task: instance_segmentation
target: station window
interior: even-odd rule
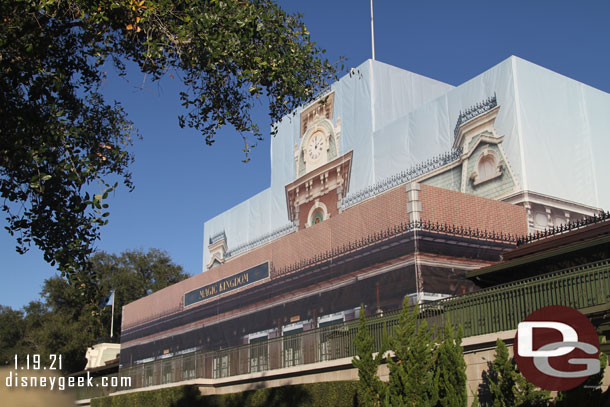
[[[172,360],[164,360],[162,363],[162,384],[164,384],[173,382],[172,377],[173,368],[172,364]]]
[[[225,354],[214,358],[213,363],[213,378],[220,378],[229,376],[229,354]]]
[[[196,378],[195,377],[195,357],[194,355],[191,355],[183,357],[182,362],[182,380],[187,380]]]
[[[144,365],[143,386],[150,386],[154,385],[154,366],[151,362],[150,364]]]
[[[292,324],[288,326],[284,326],[282,331],[283,339],[284,367],[288,367],[303,364],[302,336],[298,334],[304,331],[302,322],[300,323]]]
[[[345,335],[340,328],[345,319],[345,314],[344,316],[344,312],[323,316],[318,319],[318,328],[326,328],[324,329],[320,330],[320,360],[323,361],[333,360],[340,356],[344,350],[343,341]]]
[[[250,372],[259,372],[263,371],[268,370],[268,335],[254,337],[249,340],[250,346],[249,345],[250,359]]]

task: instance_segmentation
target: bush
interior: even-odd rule
[[[201,396],[196,386],[181,386],[126,394],[93,399],[90,407],[132,407],[136,406],[153,407],[275,407],[283,406],[300,407],[334,406],[339,407],[357,407],[357,381],[340,381],[258,389],[243,392],[212,396]]]

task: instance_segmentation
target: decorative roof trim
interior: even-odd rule
[[[217,242],[221,240],[225,240],[226,242],[226,236],[224,230],[214,235],[210,236],[209,241],[209,243],[210,245]]]
[[[450,224],[427,221],[414,221],[407,223],[401,223],[351,242],[316,255],[310,258],[301,260],[294,263],[278,269],[272,267],[271,272],[271,277],[277,277],[304,269],[313,265],[329,261],[335,258],[391,238],[397,236],[412,232],[414,230],[419,230],[431,232],[441,235],[456,236],[479,240],[491,241],[508,244],[515,246],[520,237],[519,236],[506,233],[470,228],[466,228],[462,226]]]
[[[517,240],[517,247],[523,246],[523,245],[547,238],[583,228],[589,225],[610,221],[610,212],[601,211],[600,213],[567,223],[565,225],[555,226],[546,229],[542,231],[537,231],[521,238]]]
[[[270,242],[278,238],[296,231],[298,230],[296,223],[290,223],[285,225],[266,234],[260,236],[255,239],[251,240],[236,247],[228,251],[225,256],[225,259],[229,259],[251,250],[255,248]]]
[[[344,210],[367,199],[378,195],[432,171],[458,160],[462,153],[462,148],[453,148],[452,150],[420,163],[408,169],[380,181],[363,189],[350,194],[342,199],[341,210]]]
[[[497,99],[495,91],[494,95],[481,102],[478,103],[465,110],[464,112],[460,111],[454,131],[455,138],[457,138],[459,132],[459,128],[465,123],[474,118],[488,111],[489,111],[497,106]]]

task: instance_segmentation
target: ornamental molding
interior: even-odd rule
[[[349,189],[353,151],[349,151],[343,155],[305,174],[285,187],[286,198],[289,220],[294,221],[298,219],[299,208],[303,205],[333,191],[337,191],[337,200],[340,201],[342,197]]]
[[[313,216],[317,209],[321,209],[323,214],[323,219],[324,221],[330,218],[330,214],[326,205],[322,202],[320,202],[317,198],[314,204],[310,210],[308,214],[306,226],[304,227],[308,228],[312,226]]]
[[[334,91],[330,91],[329,93],[325,94],[304,108],[300,115],[300,138],[302,139],[308,131],[313,123],[320,119],[324,118],[330,121],[333,117],[334,105],[334,98],[335,94]]]
[[[498,154],[488,147],[490,146],[485,146],[476,164],[475,169],[470,175],[470,179],[473,184],[473,186],[477,186],[481,184],[499,177],[502,175],[503,163]],[[493,174],[486,177],[484,177],[479,173],[480,167],[484,161],[490,161],[491,165],[493,165]]]
[[[593,216],[602,212],[601,208],[596,207],[561,198],[556,197],[529,190],[519,191],[504,198],[502,201],[517,205],[521,205],[527,202],[542,205],[548,206],[567,211],[576,212],[586,216]]]
[[[227,254],[227,239],[224,230],[221,232],[211,236],[209,242],[208,249],[210,253],[210,259],[205,268],[210,269],[225,262]]]
[[[341,119],[337,117],[337,123],[335,126],[330,119],[320,116],[316,116],[305,133],[301,135],[300,142],[295,144],[294,149],[295,172],[298,178],[309,172],[310,172],[336,158],[340,150],[341,130]],[[313,159],[308,156],[307,152],[311,139],[320,132],[324,140],[324,150],[321,156],[317,159]]]

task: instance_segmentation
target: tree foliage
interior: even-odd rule
[[[86,364],[85,356],[86,348],[101,340],[109,340],[112,313],[110,307],[100,308],[100,304],[111,290],[115,290],[115,303],[113,341],[119,341],[122,306],[137,299],[187,278],[180,266],[174,264],[166,253],[153,249],[147,252],[137,251],[126,251],[119,255],[113,255],[100,252],[92,256],[92,269],[96,279],[92,289],[82,289],[57,276],[46,280],[41,291],[44,302],[32,302],[21,311],[16,311],[8,307],[0,306],[0,364],[10,364],[15,354],[22,356],[29,354],[62,354],[64,372],[73,372],[82,370]]]
[[[378,376],[378,369],[383,359],[383,355],[386,349],[384,345],[374,356],[376,349],[374,340],[370,334],[366,324],[365,311],[364,305],[361,304],[359,320],[360,324],[354,342],[356,348],[357,354],[353,359],[352,363],[358,370],[359,381],[358,384],[358,395],[359,405],[363,407],[379,407],[385,397],[385,386]]]
[[[608,357],[601,351],[599,356],[600,362],[600,372],[587,378],[582,384],[573,389],[565,391],[559,392],[556,399],[556,407],[587,407],[608,406],[610,399],[610,394],[608,391],[604,394],[601,387],[605,370],[608,364]]]
[[[515,377],[515,398],[516,406],[521,407],[548,407],[551,400],[550,394],[551,395],[550,391],[541,389],[537,387],[530,382],[521,374],[517,371]]]
[[[459,326],[456,334],[448,321],[444,328],[443,341],[437,346],[434,368],[434,378],[435,386],[438,392],[437,407],[465,407],[467,402],[466,381],[466,366],[464,358],[463,350],[461,346],[462,336],[462,328]]]
[[[379,356],[373,358],[375,343],[368,331],[363,313],[361,313],[359,330],[355,339],[357,355],[352,362],[359,372],[358,395],[361,406],[409,406],[462,407],[467,405],[466,366],[461,345],[462,327],[455,332],[449,323],[445,324],[441,342],[435,345],[431,338],[425,320],[418,323],[417,306],[411,311],[405,302],[393,335],[390,339],[390,349],[394,351],[394,357],[387,358],[390,374],[388,383],[382,382],[376,374],[380,363]],[[473,392],[471,407],[522,407],[577,406],[590,407],[607,405],[610,398],[610,392],[602,392],[603,376],[609,360],[604,353],[600,353],[600,373],[591,376],[576,388],[558,393],[556,399],[552,400],[550,391],[538,388],[527,380],[519,371],[504,342],[498,337],[493,361],[488,361],[488,370],[484,372],[478,395]],[[388,348],[382,346],[382,352]]]
[[[479,399],[477,402],[484,406],[493,407],[513,406],[518,407],[548,407],[551,401],[550,392],[538,388],[531,383],[518,371],[514,359],[509,357],[508,349],[503,341],[498,338],[496,342],[496,350],[494,356],[494,360],[488,364],[490,368],[483,375],[482,391],[479,391]]]
[[[243,136],[245,157],[253,144],[246,136],[263,137],[249,112],[261,98],[267,101],[271,122],[276,121],[302,103],[308,101],[335,76],[335,67],[321,57],[323,51],[312,42],[299,16],[286,14],[271,0],[209,0],[200,2],[157,0],[105,0],[93,2],[82,0],[0,0],[0,194],[7,217],[9,232],[16,235],[18,251],[23,252],[33,243],[43,251],[44,259],[70,275],[87,267],[92,246],[108,216],[106,199],[120,182],[132,188],[128,166],[132,159],[129,149],[133,127],[119,103],[105,100],[100,90],[107,62],[111,61],[120,74],[126,74],[125,62],[134,62],[144,74],[157,81],[168,73],[182,78],[186,90],[180,95],[185,111],[179,119],[180,125],[195,128],[210,145],[218,128],[230,124]]]
[[[434,346],[426,321],[418,321],[418,305],[411,310],[408,304],[408,299],[405,299],[398,323],[393,336],[390,341],[391,348],[394,352],[395,357],[388,359],[389,372],[388,395],[389,405],[396,407],[406,406],[413,407],[424,407],[435,406],[437,399],[437,391],[434,384]]]
[[[443,340],[435,345],[425,320],[418,321],[418,306],[411,308],[406,300],[393,333],[388,342],[385,338],[377,356],[373,357],[375,343],[368,330],[362,310],[360,316],[360,323],[355,342],[357,356],[353,360],[353,364],[358,370],[359,377],[358,390],[358,399],[361,406],[408,406],[465,407],[467,402],[466,383],[466,367],[461,343],[462,335],[461,326],[456,333],[448,322],[445,326],[443,333],[439,336]],[[378,367],[382,361],[381,356],[389,348],[392,352],[386,358],[389,370],[389,379],[387,383],[381,381],[377,375]]]
[[[487,379],[489,383],[489,389],[491,397],[490,407],[510,407],[515,405],[515,396],[514,392],[515,386],[515,376],[516,366],[514,361],[509,355],[508,350],[504,342],[498,338],[496,342],[496,348],[494,358],[487,373]]]
[[[22,355],[22,341],[25,331],[25,325],[22,320],[24,316],[22,311],[18,311],[6,306],[0,306],[0,364],[10,364],[15,354]]]

